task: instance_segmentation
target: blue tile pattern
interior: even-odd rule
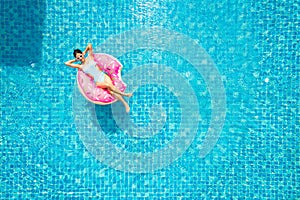
[[[2,39],[1,44],[2,49],[0,55],[2,57],[4,56],[8,59],[3,59],[2,62],[3,65],[12,66],[26,66],[26,65],[39,62],[41,58],[43,34],[43,24],[46,13],[46,2],[42,0],[32,0],[12,1],[4,0],[0,7],[1,17],[0,21],[1,25],[0,35]]]
[[[56,0],[16,1],[4,0],[0,5],[1,19],[1,55],[2,61],[0,65],[1,119],[0,152],[1,157],[0,180],[0,199],[166,199],[296,199],[300,198],[299,98],[299,56],[299,24],[300,2],[291,0],[277,1],[255,1],[233,0],[213,3],[207,0],[171,1],[150,1],[146,0],[126,1],[75,0],[61,1]],[[63,65],[64,61],[72,58],[73,48],[84,48],[90,41],[96,48],[109,38],[128,30],[145,29],[153,27],[160,27],[187,35],[203,47],[215,63],[222,77],[225,86],[227,106],[226,119],[221,135],[215,147],[204,159],[199,157],[199,147],[202,143],[209,124],[212,111],[209,92],[202,77],[185,58],[157,49],[141,49],[127,53],[118,58],[125,65],[122,74],[126,75],[135,67],[145,64],[154,63],[171,66],[190,84],[198,99],[200,118],[197,134],[190,147],[176,160],[166,167],[149,173],[132,173],[116,170],[100,162],[86,149],[76,130],[72,102],[76,71]],[[96,106],[97,121],[111,142],[117,146],[130,152],[150,153],[160,149],[174,139],[181,115],[180,104],[170,90],[162,86],[149,84],[139,87],[129,102],[132,109],[130,116],[133,122],[141,126],[151,123],[150,105],[160,105],[166,114],[166,122],[157,134],[150,138],[139,138],[131,137],[118,128],[112,114],[112,106]],[[24,5],[28,8],[27,12],[23,9]],[[27,50],[24,56],[23,48]]]

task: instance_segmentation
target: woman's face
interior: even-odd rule
[[[83,54],[79,53],[77,53],[76,56],[76,60],[83,62],[84,61],[84,57]]]

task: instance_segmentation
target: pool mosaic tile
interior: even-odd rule
[[[299,99],[299,2],[290,0],[280,1],[257,1],[231,0],[222,2],[200,1],[149,1],[145,0],[129,1],[107,1],[85,0],[59,1],[55,0],[15,1],[4,0],[0,5],[1,19],[1,33],[2,61],[0,65],[1,117],[0,152],[1,157],[0,180],[0,199],[230,199],[300,199]],[[161,84],[144,83],[142,77],[134,83],[139,86],[134,92],[134,96],[127,100],[132,108],[129,116],[129,122],[143,128],[150,127],[153,135],[144,138],[131,135],[118,124],[117,116],[126,117],[113,112],[122,110],[120,104],[94,107],[95,120],[81,126],[87,130],[97,122],[106,139],[120,149],[119,155],[108,151],[91,152],[79,133],[76,115],[88,119],[83,109],[73,107],[80,96],[76,96],[76,70],[65,66],[64,62],[71,58],[74,48],[83,48],[90,42],[96,51],[111,38],[117,38],[119,34],[143,31],[152,28],[162,30],[172,34],[166,36],[155,35],[145,45],[150,45],[159,40],[170,41],[178,36],[185,36],[203,48],[210,58],[201,61],[201,65],[215,64],[225,88],[226,100],[226,118],[219,138],[207,156],[201,157],[202,146],[213,115],[212,95],[205,78],[187,58],[176,52],[189,51],[193,46],[182,39],[170,44],[174,51],[156,47],[135,49],[124,53],[118,57],[124,67],[122,73],[125,82],[130,83],[132,71],[151,65],[154,71],[148,70],[143,76],[149,76],[162,83],[170,83],[172,87]],[[165,161],[156,159],[144,164],[155,170],[141,173],[121,170],[123,166],[135,166],[136,160],[124,159],[121,150],[145,156],[163,149],[179,136],[192,136],[194,122],[197,130],[192,141],[179,157],[168,165],[155,169]],[[134,47],[146,34],[134,39],[127,34],[127,39],[114,44],[114,50],[121,52]],[[184,97],[199,107],[186,106],[180,99],[181,91],[189,86]],[[168,67],[177,72],[173,79],[161,74]],[[183,119],[190,120],[183,132],[179,132]],[[174,147],[173,153],[183,150],[179,145]],[[90,136],[91,140],[99,136],[100,132]],[[165,150],[166,158],[174,154]],[[187,109],[188,117],[183,114],[185,105]],[[111,157],[103,162],[97,158]],[[128,90],[133,90],[135,85],[128,85]],[[85,103],[85,109],[91,108],[90,104]],[[177,48],[186,44],[186,49]],[[212,75],[211,80],[218,79]]]

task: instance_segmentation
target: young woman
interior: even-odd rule
[[[73,68],[77,68],[78,70],[82,70],[82,71],[90,76],[94,79],[96,85],[101,88],[106,89],[116,98],[121,101],[124,105],[127,113],[131,110],[128,104],[123,98],[122,96],[132,97],[132,93],[124,93],[122,92],[112,84],[112,81],[109,76],[102,71],[94,60],[93,56],[93,52],[92,45],[90,44],[89,43],[83,53],[80,49],[75,49],[73,53],[75,59],[65,62],[65,66],[66,65]],[[79,64],[73,64],[78,61],[82,62]],[[88,51],[88,55],[85,59],[85,55]]]

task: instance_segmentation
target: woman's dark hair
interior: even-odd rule
[[[77,53],[81,53],[82,55],[82,51],[79,49],[75,49],[73,53],[73,54],[75,58]]]

